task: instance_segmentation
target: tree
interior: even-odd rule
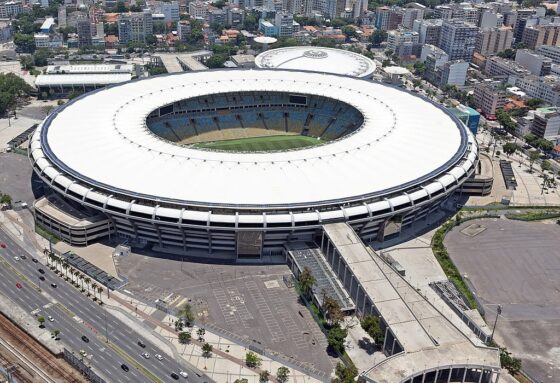
[[[219,68],[223,67],[224,64],[228,57],[222,54],[214,54],[209,58],[207,59],[206,64],[209,68]]]
[[[259,375],[259,381],[260,383],[264,383],[268,382],[270,377],[270,373],[266,370],[262,371],[261,371]]]
[[[540,154],[538,151],[534,150],[533,150],[529,152],[529,157],[530,167],[529,172],[532,172],[533,170],[533,166],[534,162],[540,158]]]
[[[534,134],[530,133],[529,133],[524,136],[524,139],[528,144],[533,145],[538,139]]]
[[[331,323],[335,325],[339,323],[343,320],[344,316],[337,301],[333,297],[325,296],[323,304],[323,309]]]
[[[372,46],[377,48],[381,46],[381,43],[386,41],[388,36],[387,32],[383,30],[377,30],[373,32],[371,36],[371,40]]]
[[[526,105],[531,109],[535,109],[541,106],[544,102],[542,99],[536,98],[532,98],[526,101]]]
[[[98,287],[97,290],[97,291],[99,295],[99,299],[102,304],[102,297],[101,295],[103,291],[103,288],[102,287]]]
[[[517,50],[508,48],[508,49],[505,50],[501,52],[497,53],[497,56],[507,59],[514,59],[516,54],[516,51]]]
[[[204,341],[205,330],[204,328],[200,328],[197,330],[198,340],[202,342],[203,341]]]
[[[33,59],[35,67],[36,66],[40,66],[40,67],[49,65],[48,64],[48,60],[51,56],[51,52],[49,49],[45,48],[40,48],[35,51],[33,55]]]
[[[54,329],[51,333],[52,337],[56,340],[60,339],[59,338],[60,330],[58,329]]]
[[[259,367],[262,363],[262,360],[258,355],[251,351],[247,351],[245,358],[245,362],[248,367],[253,368]]]
[[[346,366],[340,362],[338,362],[336,367],[335,372],[336,377],[330,381],[333,383],[354,383],[356,378],[358,374],[358,370],[354,365]]]
[[[348,38],[346,39],[355,38],[358,36],[356,29],[353,26],[347,25],[346,25],[341,28],[341,32]]]
[[[517,144],[513,143],[507,143],[503,145],[502,148],[504,152],[509,157],[510,155],[515,153],[519,148],[519,147]]]
[[[92,283],[92,289],[94,297],[94,300],[96,300],[97,286],[98,286],[97,283],[93,282],[95,283]]]
[[[35,51],[35,43],[33,35],[29,34],[17,33],[14,36],[14,42],[19,52],[32,53]]]
[[[335,325],[329,330],[327,334],[328,346],[333,350],[340,354],[344,353],[344,341],[347,335],[347,330],[340,327],[340,325]]]
[[[289,377],[290,371],[287,367],[286,367],[283,366],[278,368],[276,376],[277,380],[281,383],[285,383],[287,382]]]
[[[543,172],[546,171],[550,171],[552,169],[552,165],[550,161],[546,160],[543,160],[541,163],[541,168]]]
[[[301,290],[304,295],[304,296],[309,297],[312,291],[312,288],[316,281],[316,280],[312,273],[310,268],[306,266],[300,274],[299,273],[298,279],[298,283]]]
[[[89,288],[91,280],[89,277],[85,277],[85,279],[84,279],[86,283],[87,289],[87,296],[90,296]]]
[[[518,374],[521,370],[522,364],[520,359],[512,356],[510,352],[507,351],[507,348],[500,348],[500,361],[502,368],[507,369],[510,374],[514,375]]]
[[[190,342],[192,338],[192,336],[190,332],[183,331],[178,334],[178,340],[180,344],[186,344]]]
[[[180,311],[180,315],[184,318],[187,325],[190,326],[193,321],[194,323],[195,317],[195,315],[193,311],[192,307],[189,303],[185,303],[182,307]]]
[[[212,354],[213,346],[208,343],[205,343],[202,347],[202,351],[203,351],[202,355],[206,358],[209,358]]]
[[[542,138],[537,140],[536,140],[534,144],[542,150],[546,152],[551,150],[554,148],[554,144],[550,141],[546,139]]]
[[[247,378],[239,378],[237,379],[232,383],[249,383]]]
[[[362,327],[374,341],[378,347],[382,347],[384,340],[384,333],[381,327],[381,322],[379,317],[372,315],[367,315],[362,319],[361,324]]]
[[[547,8],[545,14],[547,16],[553,16],[557,15],[557,11],[556,11],[553,9]]]
[[[45,317],[43,316],[39,316],[38,315],[37,320],[39,323],[39,327],[44,327]]]

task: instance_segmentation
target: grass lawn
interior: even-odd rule
[[[213,149],[217,150],[241,152],[276,151],[307,147],[319,145],[326,142],[313,137],[294,135],[279,135],[277,136],[270,136],[246,138],[208,142],[193,144],[193,148]]]

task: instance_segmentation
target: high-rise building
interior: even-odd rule
[[[477,35],[475,51],[485,56],[491,56],[510,48],[512,47],[513,33],[511,27],[501,27],[495,28],[484,28],[480,29]]]
[[[542,45],[556,46],[560,45],[560,24],[554,24],[552,25],[540,25],[530,26],[524,29],[521,40],[527,48],[533,50]]]
[[[397,29],[402,22],[404,14],[401,9],[390,8],[385,6],[383,7],[378,7],[376,10],[376,20],[375,25],[377,29],[388,31]]]
[[[92,44],[92,24],[90,18],[83,18],[77,21],[77,25],[78,43],[78,47],[91,46]]]
[[[415,20],[422,20],[424,16],[425,11],[425,7],[419,4],[415,7],[405,8],[403,11],[402,26],[408,29],[412,29]]]
[[[281,12],[277,12],[275,16],[274,23],[275,28],[276,26],[277,36],[280,37],[291,37],[294,32],[294,24],[293,15],[288,13]]]
[[[469,67],[469,63],[463,60],[456,60],[452,61],[449,61],[443,64],[441,68],[441,76],[439,86],[451,85],[460,86],[464,86],[466,80],[467,72]]]
[[[419,43],[424,44],[438,45],[440,37],[441,29],[443,23],[443,19],[429,19],[427,20],[415,20],[413,24],[413,31],[418,32],[419,36]]]
[[[193,18],[200,19],[204,19],[207,17],[208,11],[208,5],[202,2],[197,0],[198,1],[193,1],[189,3],[189,15]]]
[[[244,11],[238,8],[228,8],[227,11],[227,21],[226,25],[234,29],[241,29],[244,23]]]
[[[58,19],[57,17],[59,27],[61,28],[65,28],[67,26],[66,15],[66,7],[64,6],[60,6],[58,9]]]
[[[534,75],[523,75],[515,77],[514,85],[520,88],[528,97],[541,99],[547,104],[555,106],[560,106],[560,77],[551,75],[542,77]]]
[[[501,85],[501,82],[493,82],[491,83],[480,83],[475,85],[474,90],[474,101],[477,108],[486,116],[495,115],[497,110],[504,107],[506,100],[506,96],[505,91]]]
[[[516,53],[515,62],[519,65],[527,69],[533,74],[540,76],[545,76],[551,73],[552,60],[551,59],[529,50],[523,49],[519,49]]]
[[[134,42],[140,42],[145,43],[147,37],[153,35],[153,24],[151,12],[147,10],[141,12],[136,12],[125,14],[120,14],[118,23],[119,41],[121,44],[125,44],[131,41]]]
[[[178,37],[181,42],[185,43],[189,40],[188,39],[191,34],[191,25],[189,21],[187,20],[182,20],[177,23],[177,33]]]
[[[544,45],[537,47],[535,51],[539,54],[549,58],[554,62],[552,63],[559,64],[560,62],[560,47],[556,46],[549,46]]]
[[[475,25],[466,22],[455,20],[445,20],[443,23],[438,46],[448,54],[451,61],[458,60],[464,60],[470,63],[476,44],[476,40],[478,29]]]
[[[556,144],[560,141],[560,108],[556,107],[549,107],[547,108],[538,108],[535,112],[533,121],[530,130],[535,136],[549,140]]]
[[[23,12],[23,6],[21,1],[6,1],[0,3],[0,17],[1,19],[5,19],[13,17],[18,15]]]
[[[529,71],[512,61],[496,56],[494,56],[487,59],[484,71],[489,77],[496,78],[500,78],[507,79],[511,76],[526,76],[531,75]]]
[[[419,41],[419,33],[412,31],[407,31],[400,29],[402,30],[394,30],[388,32],[387,44],[387,48],[392,50],[396,52],[399,46],[407,43],[410,44],[417,44]]]

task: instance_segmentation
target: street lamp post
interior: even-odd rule
[[[495,320],[493,325],[492,334],[491,332],[490,342],[494,341],[493,340],[494,334],[496,327],[499,315],[501,315],[502,311],[502,307],[503,306],[499,305],[497,307]]]

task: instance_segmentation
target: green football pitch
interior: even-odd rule
[[[213,149],[217,150],[241,152],[276,151],[278,151],[315,146],[327,142],[313,137],[294,135],[280,135],[278,136],[270,136],[246,138],[208,142],[193,144],[193,148]]]

